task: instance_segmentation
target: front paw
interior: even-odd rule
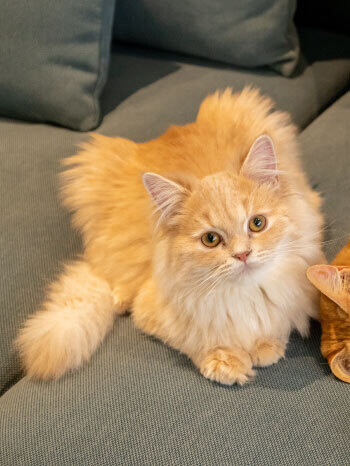
[[[220,348],[215,348],[209,352],[200,364],[200,370],[204,377],[222,384],[229,385],[237,383],[242,385],[250,380],[255,374],[255,373],[252,367],[252,361],[248,353],[240,349]]]
[[[282,342],[278,340],[271,339],[271,340],[266,339],[262,339],[257,341],[255,347],[251,353],[251,356],[254,366],[258,366],[263,367],[271,365],[277,363],[280,358],[284,357],[285,353],[286,345]]]

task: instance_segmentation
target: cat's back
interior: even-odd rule
[[[85,208],[88,204],[93,205],[99,196],[107,201],[120,203],[128,195],[131,202],[139,202],[142,198],[143,209],[148,204],[147,195],[141,180],[143,172],[154,172],[161,175],[170,176],[179,172],[189,174],[199,178],[225,170],[238,174],[252,144],[260,136],[267,133],[272,139],[276,149],[279,167],[284,173],[300,175],[301,184],[305,182],[298,158],[298,150],[295,126],[291,122],[288,114],[272,110],[274,105],[271,99],[250,88],[246,88],[234,94],[230,89],[210,95],[202,102],[195,122],[180,126],[172,126],[163,134],[151,141],[137,144],[122,138],[110,138],[95,134],[89,143],[85,144],[82,151],[64,162],[71,168],[62,175],[64,187],[63,192],[66,204],[73,210]],[[84,187],[84,195],[82,200],[77,199],[76,193]]]
[[[104,231],[108,225],[115,227],[134,225],[132,234],[140,223],[146,224],[152,207],[142,182],[142,173],[153,172],[167,176],[181,172],[201,178],[227,169],[238,174],[251,145],[261,134],[268,134],[274,142],[279,160],[280,168],[289,172],[301,172],[298,163],[295,127],[291,124],[287,114],[273,111],[273,102],[268,98],[260,95],[258,91],[247,88],[235,94],[229,89],[223,92],[217,92],[204,100],[200,107],[196,121],[183,126],[172,126],[163,135],[151,141],[137,144],[122,138],[110,138],[95,134],[78,154],[63,161],[70,168],[62,174],[63,187],[62,191],[65,204],[75,213],[73,219],[75,225],[82,231],[87,243],[98,228]]]
[[[350,267],[350,239],[349,239],[346,245],[339,252],[332,262],[332,265],[341,266],[346,266]]]
[[[202,102],[195,122],[182,126],[171,126],[165,133],[155,140],[139,145],[138,157],[140,165],[147,171],[153,171],[157,173],[167,175],[178,172],[184,172],[202,178],[213,173],[228,170],[238,174],[245,158],[254,141],[261,135],[266,134],[271,137],[275,145],[281,169],[290,172],[301,172],[298,159],[298,151],[295,126],[291,122],[288,113],[273,111],[274,103],[270,98],[260,95],[258,90],[246,88],[234,95],[230,89],[210,95]]]

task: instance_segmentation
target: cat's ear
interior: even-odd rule
[[[349,294],[348,285],[350,282],[350,269],[347,267],[341,267],[329,265],[315,265],[307,268],[307,276],[311,283],[324,294],[336,303],[343,309],[348,312]]]
[[[157,207],[161,214],[161,220],[172,217],[178,210],[183,201],[188,194],[188,190],[184,187],[177,183],[155,173],[148,172],[143,174],[142,180],[144,185]]]
[[[256,139],[251,147],[247,156],[242,166],[240,173],[244,176],[252,179],[256,181],[260,184],[267,183],[278,186],[278,181],[277,160],[274,145],[272,139],[266,135],[262,135]]]
[[[329,297],[334,291],[338,291],[340,288],[340,278],[339,273],[337,267],[329,265],[315,265],[307,268],[307,276],[311,283],[318,288],[321,292]]]

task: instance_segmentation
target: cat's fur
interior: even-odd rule
[[[87,360],[111,327],[114,316],[129,309],[136,326],[188,355],[207,378],[226,384],[243,383],[254,375],[253,366],[270,365],[283,356],[290,331],[295,328],[303,335],[307,335],[309,316],[317,316],[318,291],[304,278],[308,265],[324,262],[321,247],[322,218],[319,212],[320,198],[310,188],[299,164],[296,131],[287,114],[272,111],[273,102],[256,91],[247,88],[233,96],[230,90],[209,96],[202,104],[195,122],[184,126],[174,126],[156,140],[139,144],[123,139],[94,135],[83,151],[63,162],[70,168],[63,173],[63,197],[66,205],[74,212],[73,223],[82,233],[85,247],[84,259],[69,266],[53,288],[48,300],[40,311],[27,321],[16,342],[29,376],[46,379],[58,377]],[[247,222],[254,213],[267,216],[267,228],[259,233],[248,233]],[[206,248],[199,239],[206,231],[217,231],[225,240],[215,248]],[[245,250],[252,250],[246,264],[233,256]]]
[[[320,311],[322,329],[321,348],[322,355],[328,360],[331,369],[335,376],[344,381],[350,383],[350,239],[346,246],[341,250],[333,261],[331,265],[316,265],[309,268],[307,272],[308,277],[313,284],[322,292],[320,303]]]

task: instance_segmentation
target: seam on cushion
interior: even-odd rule
[[[20,370],[14,374],[8,381],[4,383],[3,387],[0,388],[0,398],[9,390],[21,380],[23,379],[24,375],[22,370]]]
[[[299,33],[295,23],[295,18],[297,7],[297,0],[289,0],[290,4],[292,1],[293,8],[288,8],[289,13],[288,17],[287,30],[287,40],[291,49],[295,52],[296,55],[293,69],[291,75],[295,72],[300,62],[301,58],[301,49]],[[294,31],[294,39],[292,34],[289,34],[291,27]]]
[[[300,52],[301,54],[300,45],[298,31],[295,25],[294,20],[297,4],[296,0],[288,0],[287,7],[286,21],[285,28],[285,37],[287,45],[290,51],[294,52],[296,56],[294,58],[294,65],[290,75],[291,76],[296,69],[300,61]],[[290,32],[290,26],[294,27],[294,31],[296,36],[296,43],[294,43],[291,37]]]
[[[287,54],[291,51],[296,52],[296,58],[294,57],[294,65],[292,70],[290,73],[286,74],[282,72],[282,68],[284,64],[290,63],[293,61],[291,58],[277,59],[272,63],[268,64],[270,68],[286,78],[292,77],[294,72],[297,68],[300,61],[300,54],[301,52],[300,47],[299,34],[294,22],[294,18],[296,10],[296,0],[287,0],[285,12],[284,17],[284,43],[287,50]],[[296,43],[294,43],[289,34],[290,26],[291,22],[294,27],[296,36]]]
[[[96,119],[96,126],[101,122],[101,112],[99,99],[100,93],[103,88],[107,78],[109,66],[109,57],[112,34],[115,6],[115,0],[103,0],[101,8],[101,17],[98,58],[97,75],[95,86],[93,93],[93,99],[94,111]],[[104,27],[106,19],[109,19],[109,13],[110,13],[110,22],[108,23],[108,27]],[[109,10],[108,5],[111,1],[111,13]]]

